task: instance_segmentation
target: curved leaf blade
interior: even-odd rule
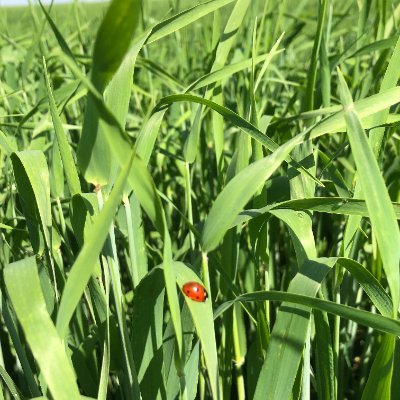
[[[285,159],[294,147],[294,145],[291,141],[280,147],[272,154],[250,165],[233,178],[219,195],[214,203],[205,223],[201,239],[202,246],[205,251],[213,250],[218,244],[237,216],[259,187],[269,178]]]

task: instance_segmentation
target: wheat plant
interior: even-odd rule
[[[400,291],[400,146],[398,105],[400,101],[400,3],[396,0],[214,0],[203,2],[184,0],[117,0],[90,5],[76,0],[67,5],[38,4],[0,9],[0,399],[230,399],[280,400],[291,399],[400,399],[399,301]]]

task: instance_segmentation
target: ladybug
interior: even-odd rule
[[[206,289],[200,283],[196,282],[192,281],[194,282],[188,282],[183,285],[182,288],[183,293],[188,297],[193,300],[197,302],[203,302],[207,299],[208,295]]]

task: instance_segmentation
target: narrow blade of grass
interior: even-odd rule
[[[348,135],[352,151],[358,171],[359,181],[362,187],[373,230],[377,240],[384,268],[390,289],[393,302],[393,315],[397,315],[399,299],[400,283],[399,274],[400,252],[400,234],[394,211],[382,176],[377,162],[353,105],[352,99],[345,82],[340,72],[339,73],[340,84],[342,101],[344,106],[344,114],[348,131]]]

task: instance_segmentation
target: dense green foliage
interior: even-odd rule
[[[75,0],[72,5],[1,8],[0,63],[0,400],[31,398],[166,399],[398,399],[400,391],[399,319],[400,201],[399,79],[400,69],[399,1],[365,0],[276,1],[272,0],[213,0],[198,4],[190,1],[122,0],[90,5]],[[201,282],[209,296],[203,303],[192,300],[181,291],[186,282]]]

